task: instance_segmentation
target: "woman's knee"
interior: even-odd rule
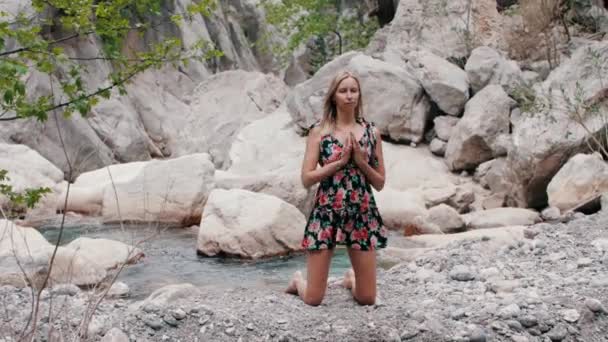
[[[374,305],[375,303],[376,298],[375,295],[371,294],[367,294],[363,295],[359,295],[355,296],[355,300],[356,300],[358,304],[363,305]]]
[[[311,296],[307,295],[304,299],[304,303],[311,306],[317,306],[321,304],[323,300],[324,296],[325,295],[313,295]]]

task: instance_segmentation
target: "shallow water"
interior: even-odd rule
[[[187,282],[199,287],[244,286],[274,288],[278,291],[283,290],[294,272],[300,269],[305,275],[306,259],[304,255],[297,255],[285,257],[279,257],[258,261],[247,261],[239,259],[202,257],[196,254],[197,231],[191,229],[173,228],[159,230],[153,227],[133,226],[125,226],[123,231],[119,226],[107,225],[80,225],[76,226],[66,226],[60,244],[66,244],[80,236],[95,238],[106,238],[134,245],[139,241],[147,240],[138,246],[146,255],[138,264],[125,267],[118,279],[130,286],[132,298],[141,299],[156,289],[165,285]],[[341,277],[350,266],[346,249],[336,249],[331,265],[330,277]],[[49,242],[54,243],[57,239],[59,230],[55,227],[46,226],[39,229]]]

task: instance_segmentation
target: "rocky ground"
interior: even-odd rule
[[[103,302],[89,328],[90,340],[117,341],[486,341],[608,341],[608,214],[600,213],[564,223],[551,224],[543,223],[526,228],[524,240],[491,253],[483,246],[491,237],[483,237],[476,241],[455,242],[440,250],[431,251],[416,258],[413,262],[400,264],[386,271],[379,271],[379,298],[376,306],[358,307],[336,278],[331,281],[325,301],[318,307],[308,307],[296,297],[271,290],[243,288],[236,284],[230,289],[200,289],[184,284],[161,288],[143,301],[137,302],[126,299],[110,299]],[[54,328],[68,340],[78,324],[87,299],[87,292],[68,285],[43,295],[41,331],[47,333]],[[12,331],[24,323],[30,306],[29,290],[5,286],[0,289],[1,342],[14,341]],[[55,310],[57,319],[47,315],[51,297]]]

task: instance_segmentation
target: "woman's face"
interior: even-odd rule
[[[348,77],[340,82],[334,95],[334,98],[337,108],[346,109],[353,109],[357,106],[360,96],[358,83],[353,77]]]

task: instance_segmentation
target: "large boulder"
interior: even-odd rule
[[[141,165],[134,165],[138,172],[128,172],[133,177],[122,177],[110,184],[105,185],[103,190],[102,213],[104,223],[121,221],[142,222],[160,222],[185,226],[200,222],[202,211],[208,195],[213,187],[215,169],[207,154],[193,154],[169,160],[154,160]]]
[[[190,111],[184,114],[183,123],[176,135],[178,145],[186,152],[209,152],[215,165],[220,168],[225,168],[229,166],[228,152],[240,129],[252,122],[265,116],[276,110],[287,94],[287,86],[279,79],[273,75],[239,70],[222,72],[213,76],[201,84],[194,90]]]
[[[489,84],[497,84],[503,86],[504,90],[510,94],[515,90],[522,86],[524,82],[522,71],[516,61],[510,60],[504,57],[497,51],[487,46],[482,46],[473,50],[471,55],[468,59],[465,68],[472,90],[476,93]]]
[[[558,208],[561,212],[565,212],[578,206],[608,191],[608,166],[599,153],[592,154],[578,154],[572,157],[556,174],[551,180],[547,188],[548,201],[550,206]]]
[[[217,188],[228,189],[236,188],[273,195],[295,206],[303,212],[309,211],[315,188],[305,189],[301,184],[301,168],[306,142],[306,138],[299,136],[294,129],[290,116],[284,108],[280,109],[264,118],[255,121],[240,130],[236,137],[229,154],[231,165],[227,171],[216,171],[215,178]]]
[[[50,284],[60,284],[69,283],[81,286],[94,285],[104,280],[107,275],[105,268],[94,261],[77,253],[74,249],[63,247],[58,247],[51,268],[50,261],[56,247],[51,244],[35,229],[16,225],[10,221],[0,219],[0,279],[6,278],[19,279],[21,287],[26,284],[34,287],[41,286],[44,280],[48,275]]]
[[[466,104],[464,116],[455,126],[447,145],[445,154],[446,162],[450,170],[470,170],[475,168],[483,162],[491,159],[499,154],[499,148],[497,144],[499,136],[509,133],[511,107],[515,106],[515,101],[510,98],[499,85],[488,85],[477,94]]]
[[[217,189],[212,191],[207,202],[200,225],[197,248],[199,253],[208,256],[227,255],[254,259],[284,254],[301,249],[301,242],[306,221],[304,215],[295,207],[273,196],[239,189],[226,190]]]
[[[90,260],[95,260],[97,264],[108,270],[122,267],[123,265],[135,263],[144,256],[142,250],[136,247],[128,245],[119,241],[99,238],[94,239],[85,237],[79,237],[68,244],[64,247],[74,250],[79,254]]]
[[[374,192],[374,196],[381,216],[384,224],[388,229],[402,231],[409,225],[413,225],[416,217],[425,214],[427,210],[425,204],[424,197],[415,191],[400,191],[389,188],[386,188],[379,192]]]
[[[415,77],[401,67],[370,57],[358,52],[350,52],[342,55],[324,66],[309,80],[296,86],[286,99],[288,109],[298,127],[302,131],[307,128],[322,117],[322,104],[329,85],[334,76],[341,70],[350,70],[359,76],[361,80],[361,93],[363,101],[363,114],[366,119],[375,123],[383,135],[387,135],[393,139],[418,142],[422,140],[430,107],[430,103],[424,95],[423,89]]]
[[[469,97],[469,84],[467,79],[467,75],[461,68],[434,54],[425,50],[411,52],[406,56],[411,68],[421,83],[426,92],[442,111],[448,114],[456,116],[460,115]]]
[[[506,178],[511,185],[506,203],[510,206],[544,208],[547,203],[547,186],[552,178],[571,156],[588,147],[585,142],[590,137],[586,129],[573,118],[577,118],[577,113],[582,114],[579,119],[591,133],[598,134],[606,126],[602,116],[581,110],[583,108],[596,108],[599,112],[608,111],[608,101],[605,95],[608,90],[608,82],[602,81],[603,75],[608,74],[608,64],[595,62],[595,56],[608,56],[608,41],[602,41],[583,46],[576,50],[572,56],[555,69],[543,83],[535,86],[536,99],[531,105],[530,112],[523,112],[519,119],[513,122],[512,145],[508,150]]]
[[[427,49],[439,56],[449,59],[459,60],[467,57],[474,46],[485,45],[496,47],[504,47],[505,43],[502,31],[503,18],[497,11],[496,1],[492,0],[400,0],[395,16],[391,23],[386,30],[380,30],[374,37],[370,44],[371,48],[367,52],[386,52],[392,50],[400,52],[407,52],[418,49]]]

